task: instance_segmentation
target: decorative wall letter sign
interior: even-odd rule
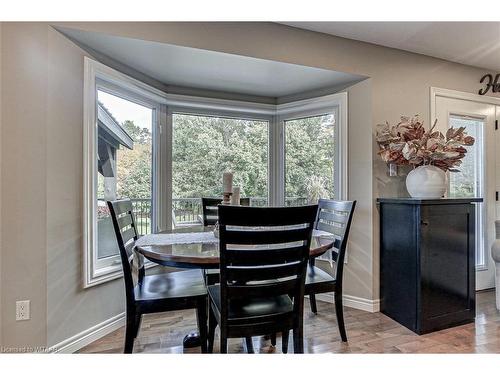
[[[479,90],[479,95],[484,95],[491,89],[492,93],[500,92],[500,83],[498,82],[500,77],[500,74],[496,74],[494,80],[492,74],[486,74],[481,78],[480,83],[486,82],[485,83],[485,87]]]

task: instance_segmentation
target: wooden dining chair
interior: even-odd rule
[[[215,225],[218,219],[218,211],[217,206],[222,203],[222,199],[216,198],[210,198],[202,197],[202,210],[203,224],[204,226]],[[250,197],[241,197],[240,200],[240,206],[250,206]]]
[[[345,256],[349,233],[356,203],[356,201],[339,201],[320,199],[318,203],[318,209],[315,222],[315,229],[330,233],[335,238],[332,250],[332,257],[336,267],[334,277],[315,265],[315,258],[310,258],[305,285],[305,294],[309,296],[311,309],[313,313],[317,314],[316,300],[315,294],[333,292],[334,294],[335,309],[340,333],[342,341],[347,342],[347,338],[344,321],[343,312],[343,273]]]
[[[250,206],[250,198],[248,197],[243,197],[241,198],[240,199],[240,205],[243,206]]]
[[[208,286],[209,302],[209,334],[208,351],[212,352],[216,325],[220,326],[220,353],[227,353],[227,339],[234,337],[245,337],[269,335],[275,332],[282,332],[282,352],[287,353],[289,330],[293,330],[294,353],[303,353],[303,301],[306,272],[309,256],[312,232],[316,215],[317,205],[312,206],[263,208],[235,206],[219,206],[220,272],[220,284]]]
[[[201,270],[192,270],[150,275],[145,275],[143,256],[133,250],[138,236],[130,199],[119,200],[107,202],[111,215],[120,253],[124,276],[126,300],[126,327],[124,353],[132,353],[134,340],[137,336],[143,314],[188,309],[196,309],[198,326],[201,342],[201,349],[204,354],[207,350],[207,292]]]
[[[222,203],[222,199],[216,198],[210,198],[202,197],[202,208],[203,226],[208,226],[216,224],[218,219],[218,205]]]

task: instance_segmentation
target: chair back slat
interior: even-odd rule
[[[318,221],[316,227],[316,229],[323,231],[328,232],[334,235],[335,239],[341,240],[344,234],[344,227],[338,227],[329,223],[322,221]]]
[[[130,199],[123,199],[121,200],[117,200],[113,201],[112,200],[114,209],[117,214],[122,214],[128,212],[130,209],[131,211],[132,205]]]
[[[240,199],[240,205],[243,206],[250,206],[250,198],[248,197],[243,197],[241,198]]]
[[[144,262],[142,256],[134,251],[135,243],[138,237],[136,226],[134,218],[132,202],[128,199],[122,199],[124,200],[110,201],[107,202],[111,215],[120,254],[124,276],[127,301],[133,301],[135,298],[134,294],[135,278],[140,282],[144,275]],[[133,269],[137,269],[139,275],[135,276],[133,273]],[[133,265],[135,260],[138,265]]]
[[[265,208],[257,207],[227,206],[219,205],[220,269],[222,316],[227,318],[227,307],[231,299],[241,299],[259,296],[270,296],[289,295],[293,298],[295,311],[301,311],[303,305],[300,296],[304,291],[305,274],[310,248],[312,231],[316,216],[317,206],[282,207]]]
[[[318,210],[315,223],[315,229],[331,233],[335,239],[332,250],[332,257],[336,264],[336,273],[337,287],[341,289],[345,255],[347,246],[347,241],[355,207],[357,201],[337,201],[324,199],[320,199],[318,203]]]
[[[264,244],[273,244],[288,243],[302,240],[307,236],[310,231],[310,227],[303,227],[301,228],[284,230],[276,229],[276,228],[264,230],[257,228],[251,231],[247,230],[237,230],[237,229],[226,231],[226,237],[225,239],[228,244],[255,245]]]
[[[202,210],[203,224],[204,226],[215,225],[218,220],[218,205],[222,203],[222,199],[218,198],[202,198]],[[250,206],[250,198],[246,197],[242,197],[244,198],[240,198],[240,206]]]
[[[332,213],[332,212],[324,210],[322,210],[320,214],[320,218],[328,222],[330,222],[340,224],[346,224],[349,218],[348,215]]]
[[[267,262],[269,265],[276,264],[281,264],[290,261],[298,252],[299,254],[302,245],[298,246],[293,246],[285,248],[274,248],[274,246],[269,246],[270,250],[264,249],[247,249],[243,250],[239,249],[234,250],[228,247],[225,254],[227,263],[233,266],[258,266],[261,262],[261,258],[263,257],[267,258]]]
[[[124,244],[126,244],[131,240],[135,240],[137,239],[137,235],[135,227],[130,226],[129,228],[121,232],[122,237]]]
[[[241,295],[245,295],[246,298],[263,297],[267,297],[279,295],[284,295],[288,294],[291,289],[295,288],[297,283],[295,279],[290,279],[286,280],[282,280],[272,283],[272,282],[260,285],[258,289],[253,286],[242,285],[237,288],[230,289],[226,292],[229,299],[235,299],[240,298]]]
[[[236,226],[257,227],[263,226],[270,227],[289,226],[300,225],[301,217],[307,217],[311,207],[317,207],[317,205],[302,206],[292,207],[295,209],[292,216],[290,210],[289,212],[290,207],[251,207],[239,206],[227,206],[221,205],[219,208],[219,218],[221,207],[231,207],[231,210],[226,210],[226,215],[225,220],[228,225]],[[260,217],[261,214],[268,215],[268,217]],[[218,224],[221,224],[220,219]]]
[[[206,226],[215,225],[218,219],[218,210],[217,206],[222,203],[222,199],[216,198],[208,198],[202,197],[202,209],[203,225]]]
[[[300,273],[301,267],[300,261],[293,263],[285,263],[277,265],[261,267],[238,266],[232,267],[234,266],[227,267],[226,272],[226,279],[230,281],[231,284],[238,285],[250,282],[270,280],[295,276]]]
[[[126,215],[118,218],[118,223],[120,228],[124,228],[132,225],[132,215]]]

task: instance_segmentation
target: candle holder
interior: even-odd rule
[[[232,192],[224,192],[223,195],[223,199],[222,204],[225,205],[229,205],[231,204],[231,200]]]

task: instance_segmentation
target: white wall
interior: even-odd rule
[[[83,184],[82,168],[83,162],[82,124],[83,120],[83,52],[59,33],[48,28],[48,83],[47,87],[46,160],[47,280],[47,345],[51,346],[102,321],[114,317],[125,310],[123,282],[121,279],[88,289],[82,290],[82,270]]]
[[[47,27],[42,24],[24,24],[23,26],[3,23],[2,30],[2,129],[1,150],[2,210],[1,214],[2,230],[1,294],[2,300],[2,340],[4,346],[46,345],[46,313],[47,309],[46,286],[46,197],[45,175],[46,167],[45,127],[46,123],[47,47]],[[31,320],[19,322],[15,322],[15,300],[31,300]]]
[[[373,219],[370,214],[372,209],[372,185],[366,181],[371,181],[373,172],[372,163],[371,138],[366,136],[366,129],[370,127],[372,119],[372,87],[371,78],[350,87],[346,90],[348,94],[349,150],[349,183],[348,187],[349,198],[357,200],[353,221],[349,238],[348,253],[348,262],[345,269],[344,284],[344,293],[349,296],[361,297],[367,299],[374,287],[372,279],[364,277],[372,273],[373,255],[371,244],[373,225]]]
[[[9,23],[2,25],[2,108],[10,108],[2,113],[1,159],[3,163],[0,177],[9,184],[2,184],[2,232],[1,245],[4,250],[1,263],[2,337],[4,346],[46,345],[50,346],[124,311],[124,293],[121,279],[87,290],[82,290],[82,204],[83,178],[82,174],[83,72],[83,58],[85,53],[46,24],[24,23]],[[15,322],[15,300],[31,299],[31,321]]]

